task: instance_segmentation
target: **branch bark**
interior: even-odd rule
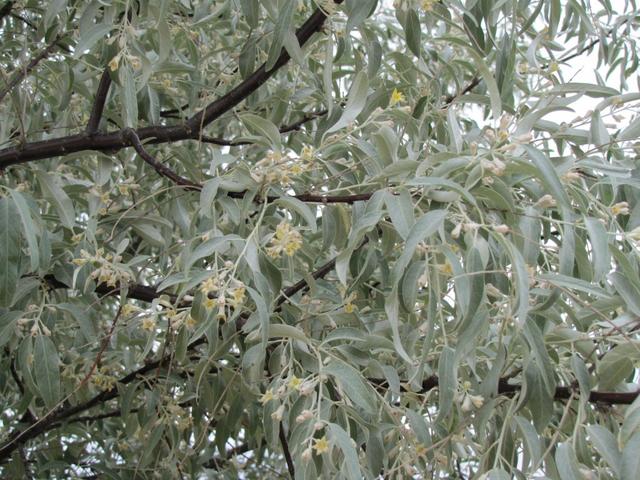
[[[107,68],[106,67],[100,79],[94,102],[86,130],[86,133],[90,136],[94,134],[98,131],[99,125],[103,112],[110,87],[111,83],[111,78]]]

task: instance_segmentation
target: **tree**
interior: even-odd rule
[[[5,477],[94,478],[497,478],[636,478],[640,440],[638,385],[640,294],[640,226],[638,148],[640,95],[627,83],[637,80],[636,2],[536,1],[461,1],[294,0],[158,1],[17,0],[0,5],[0,331],[2,394],[0,468]]]

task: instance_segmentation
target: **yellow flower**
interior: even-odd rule
[[[246,288],[242,285],[232,290],[231,295],[232,293],[232,300],[231,302],[234,307],[236,307],[240,305],[244,302]]]
[[[290,380],[288,383],[288,387],[293,390],[299,390],[302,384],[302,380],[294,375]]]
[[[316,439],[313,447],[316,453],[316,455],[320,455],[321,454],[329,451],[329,444],[326,435],[319,439]]]
[[[405,101],[405,95],[395,88],[394,89],[391,96],[390,102],[390,106],[394,106],[399,103]]]
[[[142,321],[142,328],[147,331],[151,332],[155,329],[156,325],[156,322],[154,318],[150,317],[145,317]]]
[[[352,303],[358,295],[354,292],[353,291],[344,301],[344,309],[346,313],[353,313],[354,311],[357,307]]]
[[[129,59],[129,61],[131,65],[134,70],[138,70],[140,69],[142,65],[140,59],[136,56],[130,56]]]
[[[437,2],[434,0],[422,0],[422,8],[423,10],[428,12],[433,10],[434,4]]]
[[[200,289],[202,292],[206,294],[210,292],[215,291],[214,292],[218,290],[218,288],[216,280],[212,277],[211,277],[201,283]]]
[[[304,146],[302,150],[301,157],[302,161],[310,161],[313,159],[314,153],[314,148],[311,146]]]
[[[126,317],[127,317],[139,311],[141,309],[140,308],[134,305],[131,304],[127,304],[123,306],[122,310],[122,314]]]
[[[260,397],[259,401],[264,405],[275,398],[273,393],[273,389],[269,389]]]
[[[117,55],[111,59],[108,65],[111,71],[115,71],[118,69],[119,63],[119,59],[120,55],[119,54]]]
[[[621,215],[628,215],[630,212],[628,202],[620,202],[615,204],[611,207],[611,211],[614,216]]]
[[[302,235],[287,222],[283,221],[277,226],[275,234],[271,241],[272,246],[267,249],[267,254],[274,258],[279,257],[283,251],[289,256],[293,256],[297,250],[301,249],[302,243]]]
[[[204,305],[207,310],[211,310],[217,304],[216,299],[210,298],[208,298],[204,300]]]
[[[446,262],[446,263],[440,266],[439,268],[442,273],[446,275],[452,275],[453,273],[453,271],[452,266],[450,262]]]

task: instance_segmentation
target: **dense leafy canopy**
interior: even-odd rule
[[[636,478],[640,459],[640,403],[635,382],[640,349],[637,331],[640,317],[640,205],[637,10],[635,1],[537,0],[395,0],[217,0],[17,0],[0,4],[0,387],[3,409],[0,425],[0,469],[5,477],[94,478],[411,478]]]

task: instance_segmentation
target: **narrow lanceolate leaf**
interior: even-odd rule
[[[337,359],[333,359],[330,363],[323,368],[324,372],[336,378],[340,387],[352,402],[370,414],[376,411],[375,393],[365,382],[361,374],[357,370],[346,363]]]
[[[286,38],[292,26],[292,18],[295,8],[295,0],[287,0],[282,9],[278,13],[277,21],[274,28],[273,39],[269,51],[267,60],[265,66],[266,70],[271,70],[276,63],[279,57]]]
[[[485,62],[485,60],[473,49],[466,50],[470,53],[479,72],[487,87],[489,94],[492,113],[495,119],[499,118],[502,113],[502,102],[499,88],[494,76]]]
[[[637,140],[640,136],[640,116],[638,116],[626,127],[618,134],[617,139],[621,141]]]
[[[16,223],[19,214],[12,200],[3,196],[0,200],[0,307],[7,307],[11,306],[18,280],[19,267],[21,254],[20,245],[20,222]]]
[[[594,271],[594,280],[598,282],[604,279],[611,268],[611,255],[608,246],[608,234],[603,224],[598,219],[591,217],[585,217],[585,223],[592,246],[592,251]]]
[[[439,407],[437,420],[443,420],[448,416],[452,409],[454,400],[458,385],[457,374],[457,364],[455,350],[449,347],[444,347],[439,357],[438,370],[438,387],[439,395],[438,399]]]
[[[56,347],[51,338],[45,335],[37,335],[34,340],[33,353],[33,369],[35,372],[35,380],[40,394],[47,408],[52,408],[61,400],[60,387],[59,359]]]
[[[621,463],[621,454],[618,449],[617,441],[614,435],[606,428],[600,425],[590,425],[586,427],[590,439],[596,450],[600,455],[613,470],[617,476],[619,474]]]
[[[137,93],[133,71],[127,64],[120,69],[120,80],[122,85],[121,90],[121,99],[123,103],[124,111],[124,122],[127,127],[134,128],[137,126],[138,118],[138,108]]]
[[[257,115],[250,114],[246,114],[241,117],[243,122],[251,132],[259,137],[261,141],[275,149],[279,149],[281,145],[281,135],[277,127],[270,121]]]
[[[360,71],[355,77],[349,91],[346,105],[339,120],[331,127],[326,131],[325,135],[341,129],[353,122],[363,109],[365,105],[367,97],[369,82],[365,71]]]
[[[524,386],[527,403],[532,419],[537,431],[541,433],[547,425],[553,414],[553,399],[546,386],[544,373],[535,361],[529,361],[524,373]]]
[[[557,447],[555,458],[561,480],[581,480],[584,478],[581,473],[575,453],[570,443],[564,442]]]
[[[358,453],[352,443],[352,440],[348,433],[340,426],[332,422],[328,427],[331,439],[342,452],[344,456],[344,468],[343,472],[348,480],[358,480],[363,479],[358,458]]]
[[[525,144],[524,147],[537,170],[538,176],[545,186],[550,194],[555,198],[558,203],[566,209],[570,208],[570,202],[567,194],[561,182],[557,171],[549,158],[536,148]]]
[[[71,200],[64,190],[60,187],[49,173],[38,170],[35,173],[45,198],[53,205],[63,225],[68,228],[73,228],[76,221],[76,213]]]
[[[625,444],[622,453],[620,464],[620,478],[625,480],[629,479],[629,480],[637,478],[640,467],[640,456],[638,453],[640,450],[640,432],[636,432]]]
[[[38,229],[33,219],[31,211],[23,194],[15,190],[11,190],[10,193],[13,200],[21,221],[25,238],[26,238],[29,251],[30,266],[32,271],[37,271],[40,263],[39,248],[38,242],[36,237]]]

